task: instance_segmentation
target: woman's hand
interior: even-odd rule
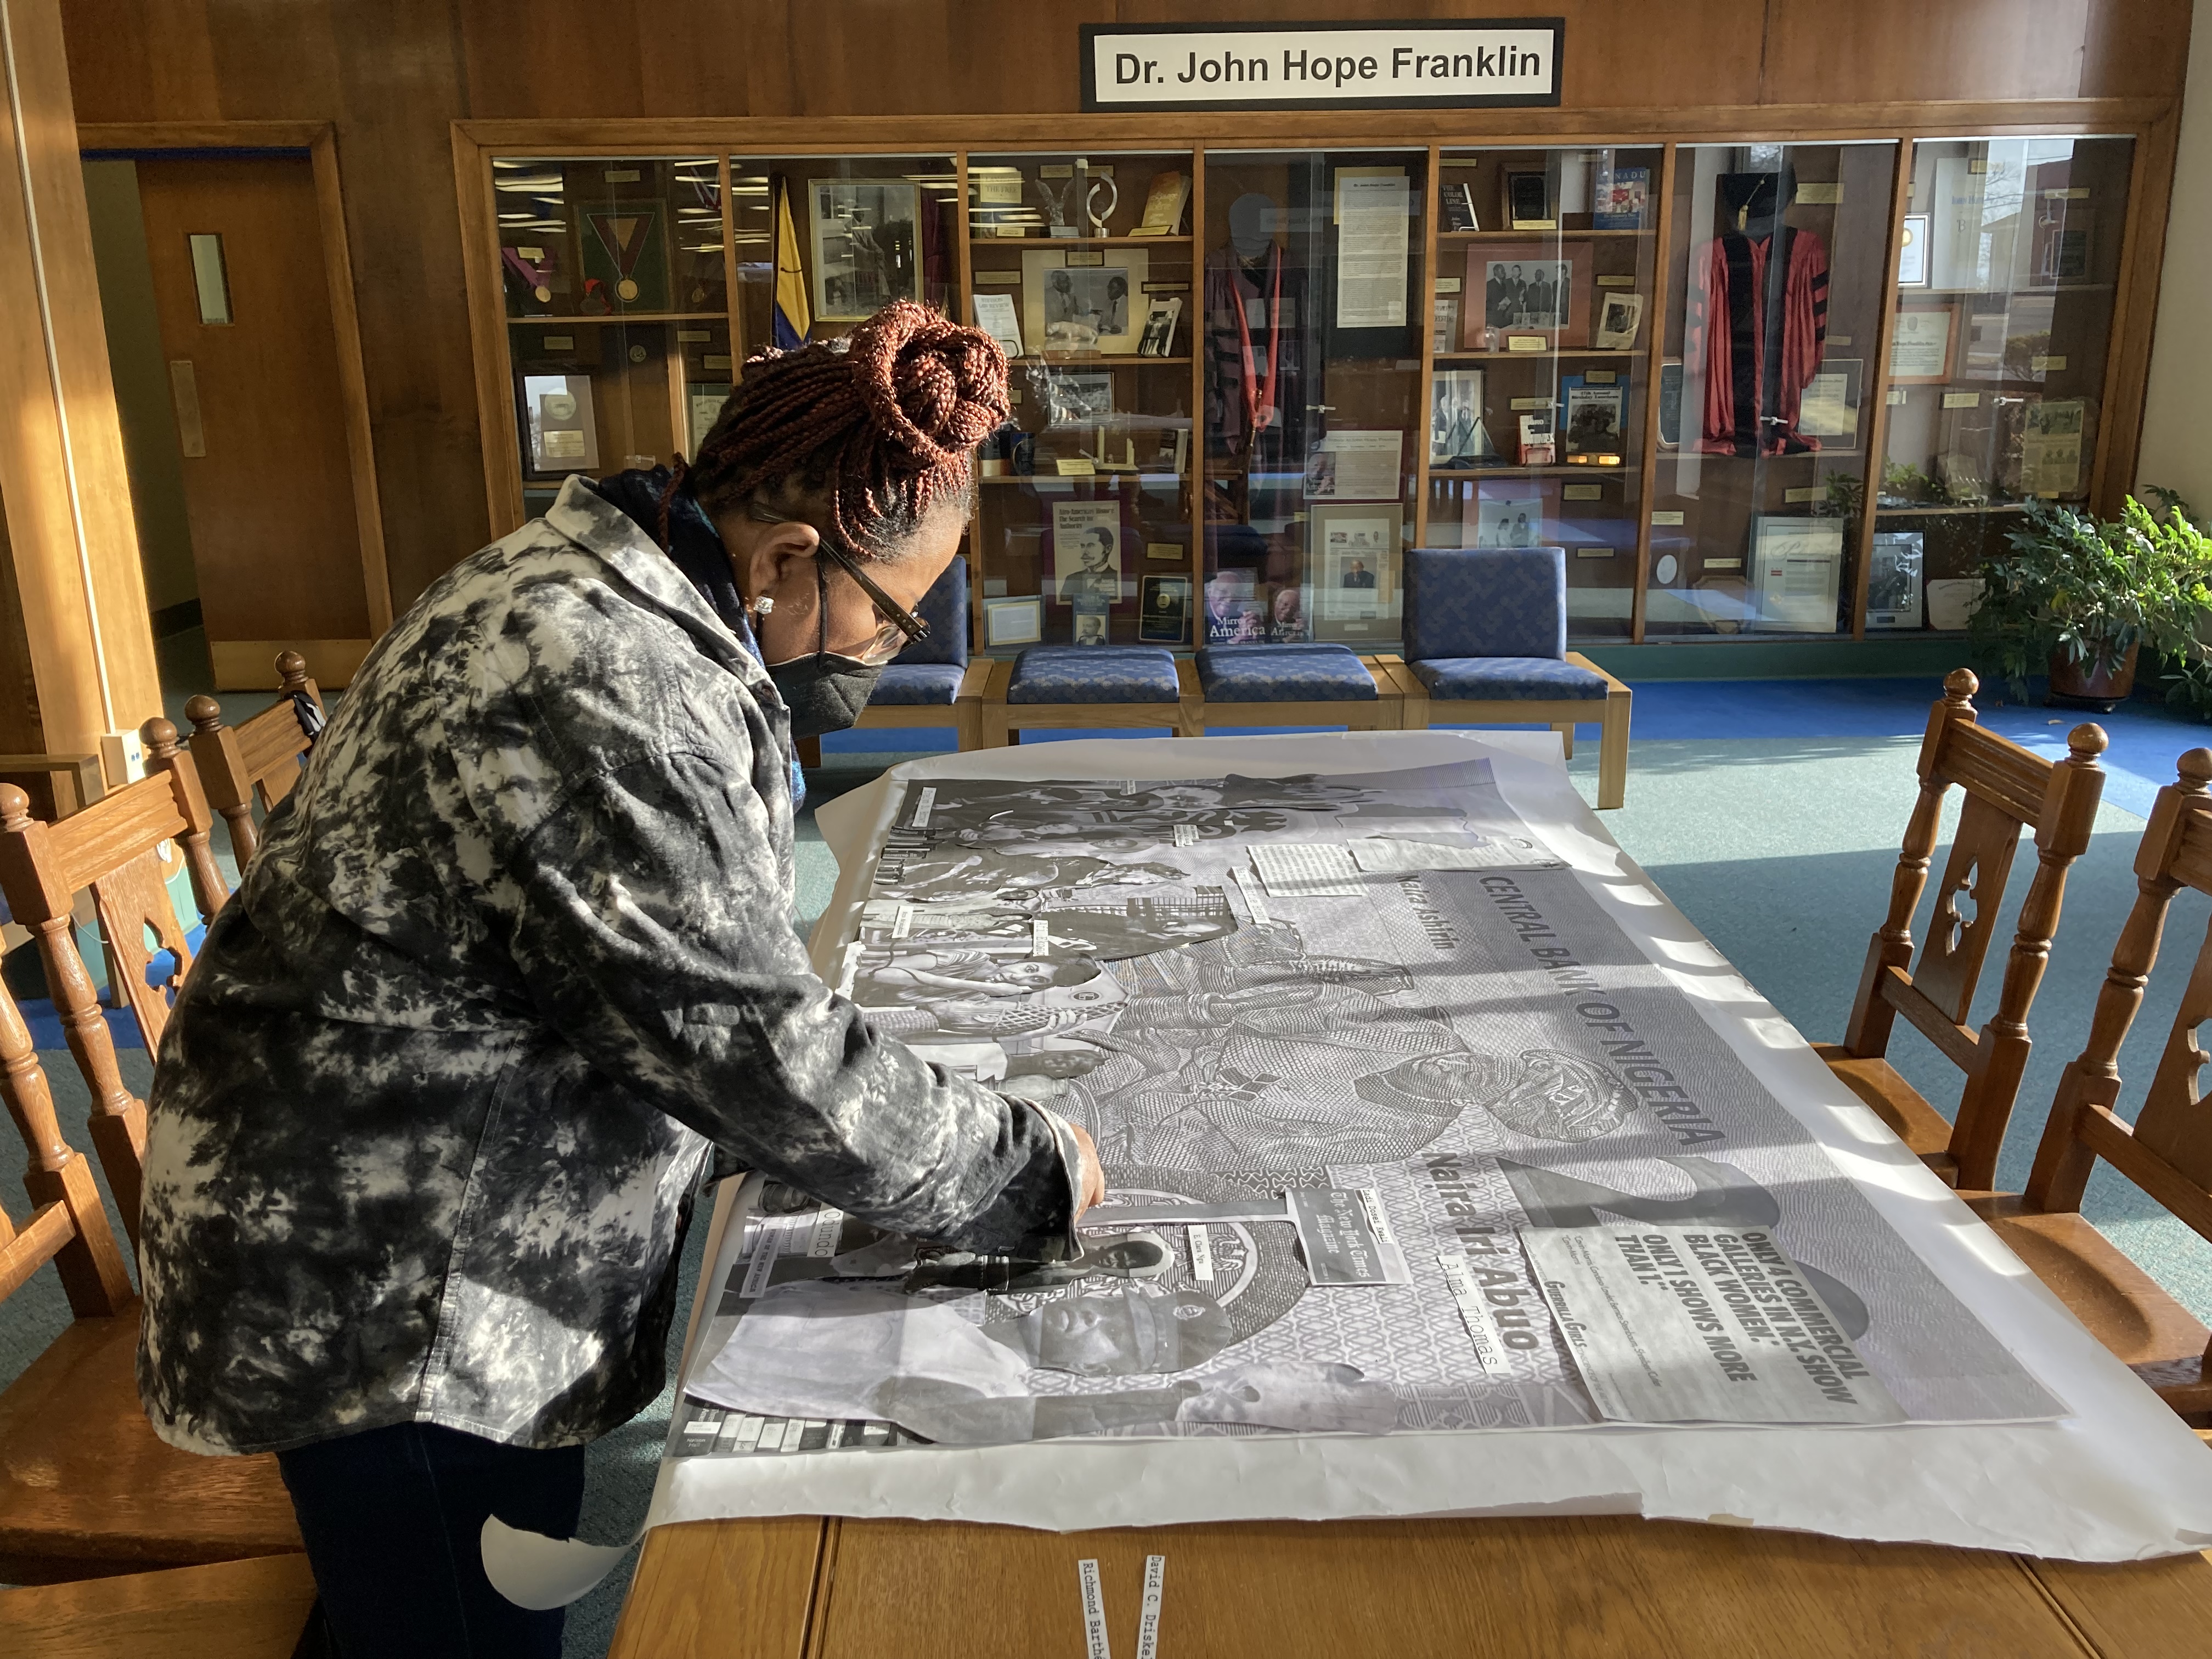
[[[1077,1219],[1090,1208],[1102,1201],[1106,1194],[1106,1185],[1102,1167],[1092,1138],[1083,1127],[1072,1122],[1067,1125],[1079,1146],[1078,1195]]]

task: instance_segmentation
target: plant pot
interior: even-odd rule
[[[2132,692],[2140,645],[2131,645],[2118,660],[2102,655],[2091,663],[2075,662],[2062,653],[2054,653],[2050,660],[2049,691],[2053,697],[2110,704],[2124,700]]]

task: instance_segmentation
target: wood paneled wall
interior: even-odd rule
[[[2180,95],[2189,0],[1557,0],[1545,6],[1425,0],[642,0],[612,8],[600,0],[63,0],[77,115],[82,122],[328,119],[337,126],[395,602],[403,608],[437,574],[484,539],[486,516],[447,125],[456,118],[1069,112],[1078,108],[1078,26],[1085,21],[1254,21],[1558,14],[1567,19],[1565,101],[1574,108]]]

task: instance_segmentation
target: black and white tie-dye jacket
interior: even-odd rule
[[[786,716],[755,656],[629,517],[574,480],[549,514],[450,571],[371,652],[188,976],[161,1046],[150,1099],[139,1386],[162,1437],[192,1450],[253,1453],[411,1419],[538,1448],[586,1442],[626,1420],[659,1392],[683,1224],[709,1155],[772,1173],[824,1200],[902,1232],[996,1249],[1070,1238],[1073,1146],[1058,1121],[944,1073],[886,1037],[812,974],[793,928],[793,820]]]

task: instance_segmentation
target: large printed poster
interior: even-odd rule
[[[1368,775],[1044,783],[939,778],[908,785],[841,965],[845,988],[879,1026],[951,1070],[1081,1123],[1097,1142],[1110,1185],[1073,1260],[980,1256],[891,1237],[772,1185],[716,1304],[679,1419],[678,1449],[707,1455],[1095,1437],[1474,1431],[1604,1424],[1992,1422],[2053,1418],[2062,1410],[1928,1268],[1505,801],[1480,760]]]

